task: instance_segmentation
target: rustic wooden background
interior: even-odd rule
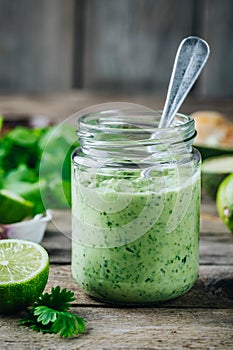
[[[108,90],[120,92],[151,92],[163,95],[166,91],[177,46],[184,37],[191,35],[201,36],[208,41],[211,47],[211,56],[205,70],[191,93],[211,97],[233,97],[233,0],[227,0],[39,0],[0,0],[0,92],[5,93],[23,92],[62,91],[74,88]]]

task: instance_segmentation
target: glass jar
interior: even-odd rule
[[[198,275],[199,253],[200,183],[200,154],[192,146],[196,134],[193,119],[188,116],[177,114],[171,126],[163,129],[157,129],[162,113],[137,109],[138,110],[108,110],[84,115],[78,121],[78,134],[80,146],[72,155],[72,273],[79,286],[90,296],[106,302],[132,304],[146,304],[156,303],[175,298],[188,291],[194,284]]]

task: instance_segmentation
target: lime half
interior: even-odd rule
[[[7,190],[0,190],[0,224],[8,224],[18,222],[29,216],[31,216],[34,204],[31,202],[26,200],[20,196]]]
[[[223,221],[226,225],[232,232],[233,234],[233,173],[226,177],[220,185],[218,190],[217,195],[216,201],[219,214]]]
[[[233,172],[233,155],[229,156],[223,155],[224,156],[213,157],[205,159],[202,164],[202,186],[205,190],[207,194],[214,198],[216,197],[216,194],[219,186],[226,176]]]
[[[0,314],[8,314],[13,313],[25,308],[33,303],[36,299],[43,291],[48,280],[49,266],[49,258],[45,249],[37,243],[22,240],[12,239],[0,240]]]

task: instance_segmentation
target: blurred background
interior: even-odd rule
[[[0,93],[4,94],[61,91],[76,89],[104,90],[121,93],[152,93],[163,96],[166,92],[177,47],[183,38],[190,35],[197,35],[207,40],[211,48],[211,57],[198,82],[190,94],[218,98],[233,98],[233,0],[227,0],[38,0],[0,0]]]

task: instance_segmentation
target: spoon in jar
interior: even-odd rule
[[[197,79],[208,58],[210,50],[208,45],[203,39],[194,36],[190,36],[190,37],[183,39],[178,48],[170,80],[166,99],[160,122],[158,128],[162,128],[169,127],[181,105],[185,99],[191,88]]]

